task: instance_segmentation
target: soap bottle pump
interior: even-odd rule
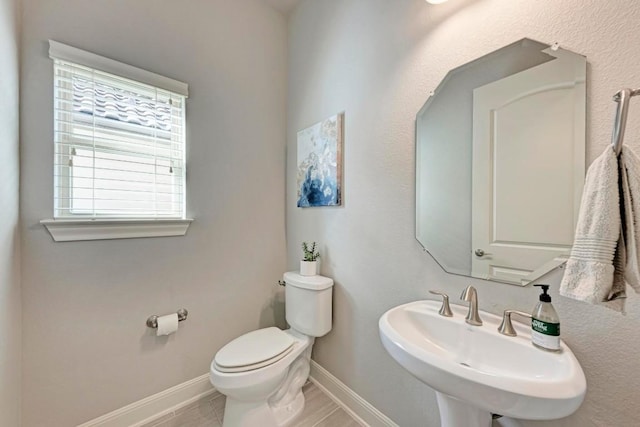
[[[542,284],[533,286],[541,287],[543,292],[539,297],[539,302],[536,306],[532,314],[532,333],[531,333],[533,345],[544,350],[557,352],[561,351],[560,342],[560,322],[559,317],[551,302],[551,296],[547,294],[550,285]]]

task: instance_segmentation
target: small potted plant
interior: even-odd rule
[[[300,274],[304,276],[315,276],[318,272],[317,260],[320,256],[319,252],[316,249],[316,242],[312,242],[310,246],[306,241],[302,243],[303,254],[303,258],[300,263]]]

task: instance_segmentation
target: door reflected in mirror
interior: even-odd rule
[[[561,264],[568,256],[571,248],[585,173],[586,60],[583,56],[528,39],[524,39],[450,71],[416,116],[416,237],[423,246],[447,272],[513,284],[525,285]]]

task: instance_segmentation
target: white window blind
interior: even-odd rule
[[[176,86],[181,93],[152,85],[146,82],[175,82],[170,79],[51,41],[50,54],[54,61],[54,137],[55,149],[54,178],[54,218],[185,218],[185,111],[186,85],[180,82]],[[93,68],[91,62],[96,62],[109,70],[134,70],[135,80]],[[70,63],[68,52],[72,52],[79,61]],[[152,78],[144,78],[144,72]]]

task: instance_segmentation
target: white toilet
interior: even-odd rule
[[[226,403],[223,427],[279,427],[289,425],[305,406],[302,387],[309,376],[311,352],[315,337],[320,337],[328,333],[332,326],[332,294],[333,280],[322,276],[303,276],[295,272],[288,272],[284,274],[286,310],[286,318],[290,328],[284,331],[274,327],[261,329],[244,334],[225,345],[215,356],[210,369],[210,381],[217,390],[226,396]]]

